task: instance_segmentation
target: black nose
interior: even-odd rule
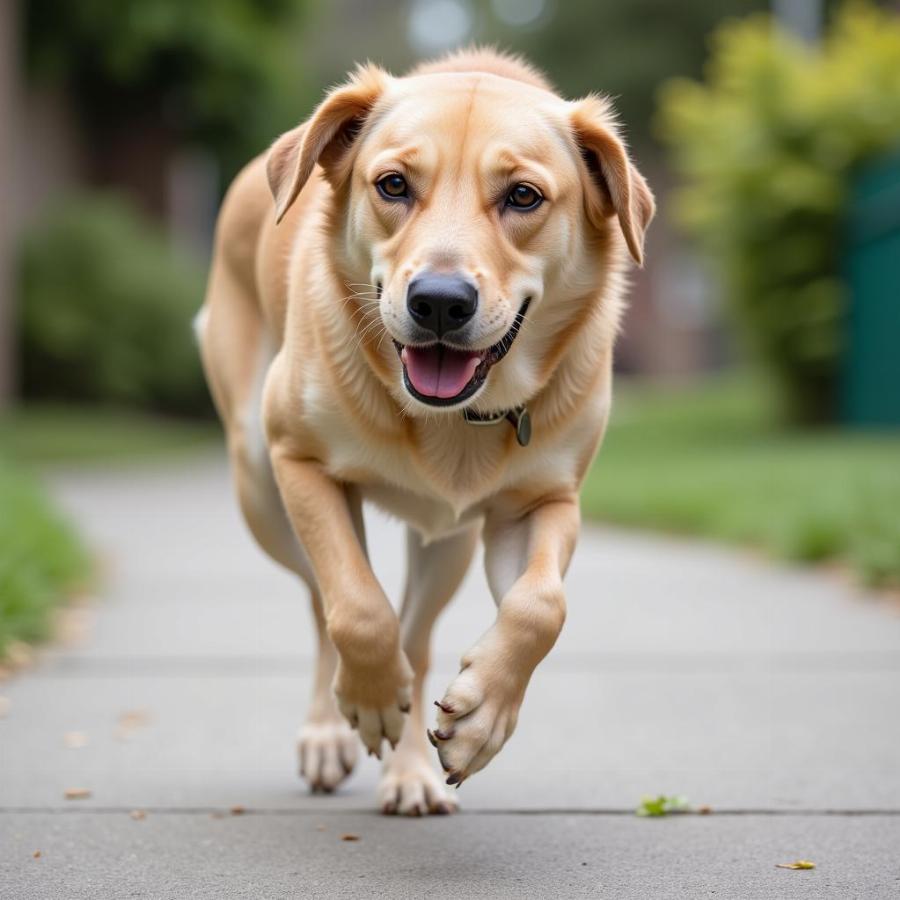
[[[427,273],[418,276],[410,282],[407,297],[407,308],[412,318],[419,326],[432,332],[439,338],[450,332],[460,329],[475,315],[478,302],[478,289],[461,276],[443,274]]]

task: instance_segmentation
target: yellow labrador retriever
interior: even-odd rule
[[[579,533],[578,487],[603,435],[610,406],[612,351],[622,307],[628,254],[640,264],[644,232],[655,210],[652,195],[626,154],[607,101],[594,96],[573,103],[560,98],[541,75],[518,59],[473,49],[421,67],[400,79],[368,64],[327,95],[308,121],[277,139],[267,156],[251,162],[232,185],[221,211],[206,302],[198,321],[205,371],[224,425],[242,511],[257,541],[271,557],[299,575],[310,588],[320,650],[311,709],[299,736],[300,770],[314,790],[331,791],[349,774],[357,757],[357,740],[380,758],[384,739],[389,745],[378,795],[384,813],[450,813],[457,805],[447,790],[486,766],[512,734],[530,677],[560,633],[566,615],[562,581]],[[498,609],[495,622],[462,657],[460,672],[436,703],[436,728],[428,732],[422,695],[432,626],[464,577],[479,538],[483,541],[488,584]],[[408,524],[408,583],[398,617],[369,565],[361,511],[363,501],[373,502]],[[436,748],[445,776],[439,779],[429,763],[428,739]]]

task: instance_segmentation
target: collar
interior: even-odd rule
[[[532,432],[530,416],[526,407],[522,405],[513,409],[487,413],[480,413],[474,410],[467,408],[463,410],[463,417],[468,424],[479,426],[488,426],[497,424],[505,420],[511,424],[515,431],[517,441],[520,446],[525,447],[530,441]]]

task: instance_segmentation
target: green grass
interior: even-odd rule
[[[173,419],[111,408],[44,405],[22,407],[0,416],[0,455],[30,465],[65,464],[69,465],[120,464],[200,450],[221,444],[221,430],[216,422]]]
[[[850,564],[868,584],[900,586],[900,433],[873,433],[824,430],[801,432],[780,430],[765,386],[750,379],[729,378],[692,387],[664,388],[618,382],[613,415],[604,445],[582,491],[584,516],[614,523],[692,535],[755,546],[785,558],[809,561],[838,560]]]
[[[138,413],[93,407],[68,407],[40,405],[23,407],[0,416],[0,659],[10,641],[36,642],[49,636],[54,610],[90,578],[90,557],[71,525],[58,514],[34,479],[24,472],[30,469],[59,464],[69,466],[108,466],[168,457],[221,445],[220,428],[213,422],[195,422],[161,418]]]
[[[90,569],[88,554],[70,525],[54,510],[37,484],[11,464],[0,461],[0,660],[11,640],[34,642],[46,638],[50,629],[53,610],[88,579]]]

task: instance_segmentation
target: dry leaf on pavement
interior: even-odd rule
[[[71,749],[78,749],[87,745],[88,741],[87,735],[82,732],[76,731],[71,731],[64,734],[63,738],[65,746]]]

